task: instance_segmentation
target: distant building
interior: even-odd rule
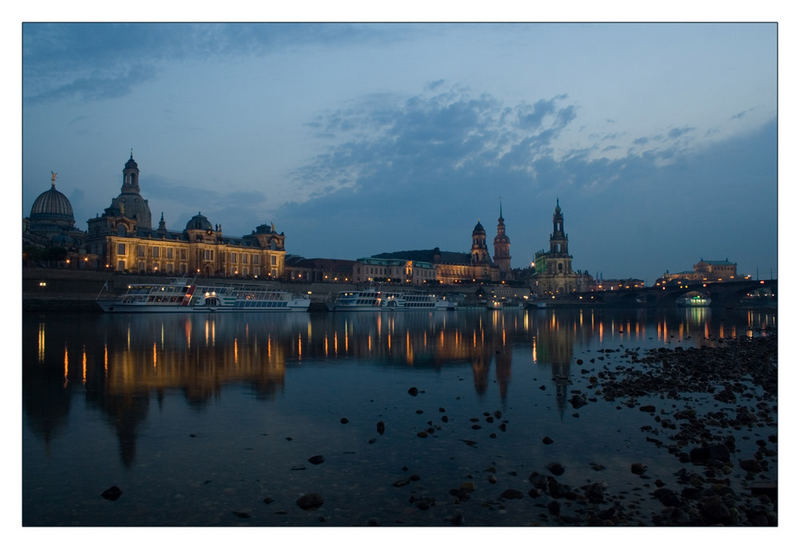
[[[72,206],[67,197],[56,189],[56,173],[51,172],[51,188],[40,194],[33,203],[29,217],[23,219],[23,245],[46,248],[51,247],[59,247],[67,250],[77,249],[82,246],[86,233],[76,228]]]
[[[692,271],[683,271],[675,273],[666,272],[656,283],[665,283],[673,281],[689,281],[722,282],[732,280],[740,280],[749,276],[741,276],[737,274],[737,264],[730,262],[727,258],[724,260],[705,260],[701,258],[699,262],[694,265]]]
[[[630,279],[612,279],[592,280],[587,289],[589,291],[611,291],[636,288],[645,288],[645,282],[640,279],[628,278]]]
[[[123,170],[123,182],[121,192],[102,215],[88,221],[87,251],[100,257],[100,265],[110,270],[128,272],[235,277],[255,277],[280,278],[284,275],[285,235],[277,232],[274,225],[260,225],[250,234],[239,238],[223,236],[221,225],[213,225],[200,212],[188,221],[183,231],[171,231],[166,229],[163,212],[157,229],[152,228],[149,204],[140,194],[138,166],[131,155]]]
[[[535,254],[534,263],[534,274],[530,282],[532,290],[539,295],[552,295],[585,291],[590,287],[593,281],[592,277],[586,273],[575,272],[572,268],[572,257],[568,252],[568,237],[564,230],[564,217],[558,199],[553,216],[553,231],[550,236],[550,248],[548,252],[541,250]]]
[[[510,239],[505,233],[505,226],[501,211],[498,221],[498,233],[495,239],[495,261],[493,262],[486,245],[486,232],[480,221],[474,227],[471,238],[472,242],[470,253],[441,251],[439,248],[381,253],[368,258],[362,258],[357,261],[353,271],[353,280],[359,282],[392,280],[403,281],[412,284],[430,283],[453,284],[479,282],[498,282],[509,278],[514,275],[510,267]]]
[[[494,263],[499,270],[501,278],[506,279],[511,278],[510,253],[510,238],[506,235],[504,219],[502,213],[502,203],[500,206],[500,214],[498,219],[497,234],[494,239]]]
[[[285,258],[285,279],[290,280],[313,282],[351,282],[353,279],[353,269],[356,262],[351,260],[330,259],[318,258],[309,259],[293,255],[287,255]]]

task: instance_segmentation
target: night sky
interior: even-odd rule
[[[712,24],[24,24],[22,31],[22,210],[26,217],[36,196],[49,188],[50,170],[58,172],[57,188],[69,197],[80,229],[120,192],[122,169],[132,147],[155,224],[163,211],[168,228],[179,231],[199,210],[229,236],[240,236],[269,221],[286,234],[286,252],[307,257],[357,258],[387,251],[438,247],[450,251],[469,251],[472,228],[479,219],[492,242],[501,201],[511,245],[512,267],[528,266],[535,251],[547,247],[556,197],[563,208],[574,268],[613,277],[639,277],[651,283],[666,270],[688,270],[701,258],[737,261],[740,274],[777,272],[777,25],[770,23]]]

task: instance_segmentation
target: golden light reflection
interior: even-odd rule
[[[164,350],[164,325],[162,322],[161,327],[161,349]]]
[[[68,350],[66,345],[65,343],[64,352],[64,387],[66,387],[68,383],[69,367],[69,359]]]
[[[86,355],[85,346],[82,351],[82,384],[85,385],[86,383],[86,375],[87,359]]]
[[[298,334],[298,340],[297,338],[298,348],[298,358],[302,358],[302,341],[301,336],[302,335]]]
[[[601,344],[603,343],[604,327],[603,323],[601,322],[600,321],[598,334],[599,336],[599,343]]]
[[[338,337],[337,332],[334,332],[334,354],[338,354]]]
[[[271,338],[272,337],[268,336],[267,347],[268,354],[268,358],[272,357],[271,356]]]
[[[678,342],[679,340],[679,342],[683,340],[684,332],[684,324],[682,321],[679,325]]]
[[[309,340],[309,344],[311,342],[312,334],[312,324],[310,320],[308,321],[307,330],[307,339]]]
[[[206,346],[208,346],[209,338],[209,321],[207,320],[206,319],[204,327],[205,337],[205,342]]]
[[[104,343],[104,372],[108,372],[108,345]]]
[[[371,351],[372,349],[371,335],[368,335],[368,351]],[[326,348],[327,350],[327,347]]]
[[[153,368],[156,368],[157,366],[157,347],[155,341],[153,344]]]
[[[535,335],[532,339],[532,354],[533,364],[537,363],[537,345],[536,338]]]
[[[38,359],[40,363],[44,363],[45,359],[45,349],[46,351],[45,342],[45,323],[39,323],[38,328]]]
[[[185,336],[187,344],[187,349],[191,350],[191,320],[187,319],[184,324]]]
[[[211,322],[212,346],[216,345],[215,344],[215,322],[213,319]]]
[[[720,327],[719,334],[719,338],[722,339],[724,338],[724,326],[721,322]]]
[[[386,335],[388,335],[388,349],[391,350],[392,344],[392,340],[391,333],[390,333]]]
[[[345,328],[345,353],[347,353],[349,349],[349,339],[347,330]]]
[[[238,365],[238,339],[234,337],[234,364]]]
[[[731,337],[735,339],[737,337],[736,332],[736,327],[734,324],[731,329]]]
[[[709,339],[709,324],[707,320],[704,325],[704,335],[705,339]]]
[[[326,335],[324,339],[324,353],[327,358],[328,355],[328,336]]]

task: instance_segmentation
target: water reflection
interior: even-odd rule
[[[400,314],[367,313],[315,315],[294,313],[283,315],[28,315],[23,322],[23,405],[28,428],[47,443],[60,434],[68,416],[72,397],[82,395],[88,405],[99,410],[117,435],[122,463],[129,467],[135,459],[137,438],[149,411],[152,397],[160,403],[167,391],[178,391],[191,407],[202,408],[220,397],[224,384],[248,385],[256,399],[274,399],[283,393],[288,370],[323,361],[359,360],[385,369],[462,368],[470,372],[476,395],[485,395],[494,380],[501,401],[508,399],[513,367],[523,372],[531,368],[552,378],[559,412],[565,411],[572,364],[577,353],[600,348],[716,345],[719,338],[758,335],[777,326],[776,311],[687,309],[673,311],[627,311],[593,310],[419,312]]]

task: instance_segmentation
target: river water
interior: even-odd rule
[[[639,504],[641,524],[647,524],[654,504],[646,494],[656,477],[669,484],[678,459],[644,439],[642,414],[600,399],[576,411],[569,403],[570,390],[599,367],[598,349],[711,346],[726,338],[758,335],[777,326],[776,310],[697,309],[681,310],[526,310],[383,313],[74,314],[26,314],[23,320],[23,524],[28,525],[444,525],[456,521],[468,525],[526,525],[551,523],[541,500],[498,498],[505,489],[528,491],[528,474],[556,461],[566,469],[559,481],[577,486],[587,482],[604,482],[612,492]],[[307,493],[318,493],[324,503],[315,509],[301,510],[296,499]],[[468,501],[455,501],[450,490],[471,482],[475,489]],[[629,472],[632,462],[648,463],[649,481]],[[112,485],[122,490],[116,501],[100,497]]]

